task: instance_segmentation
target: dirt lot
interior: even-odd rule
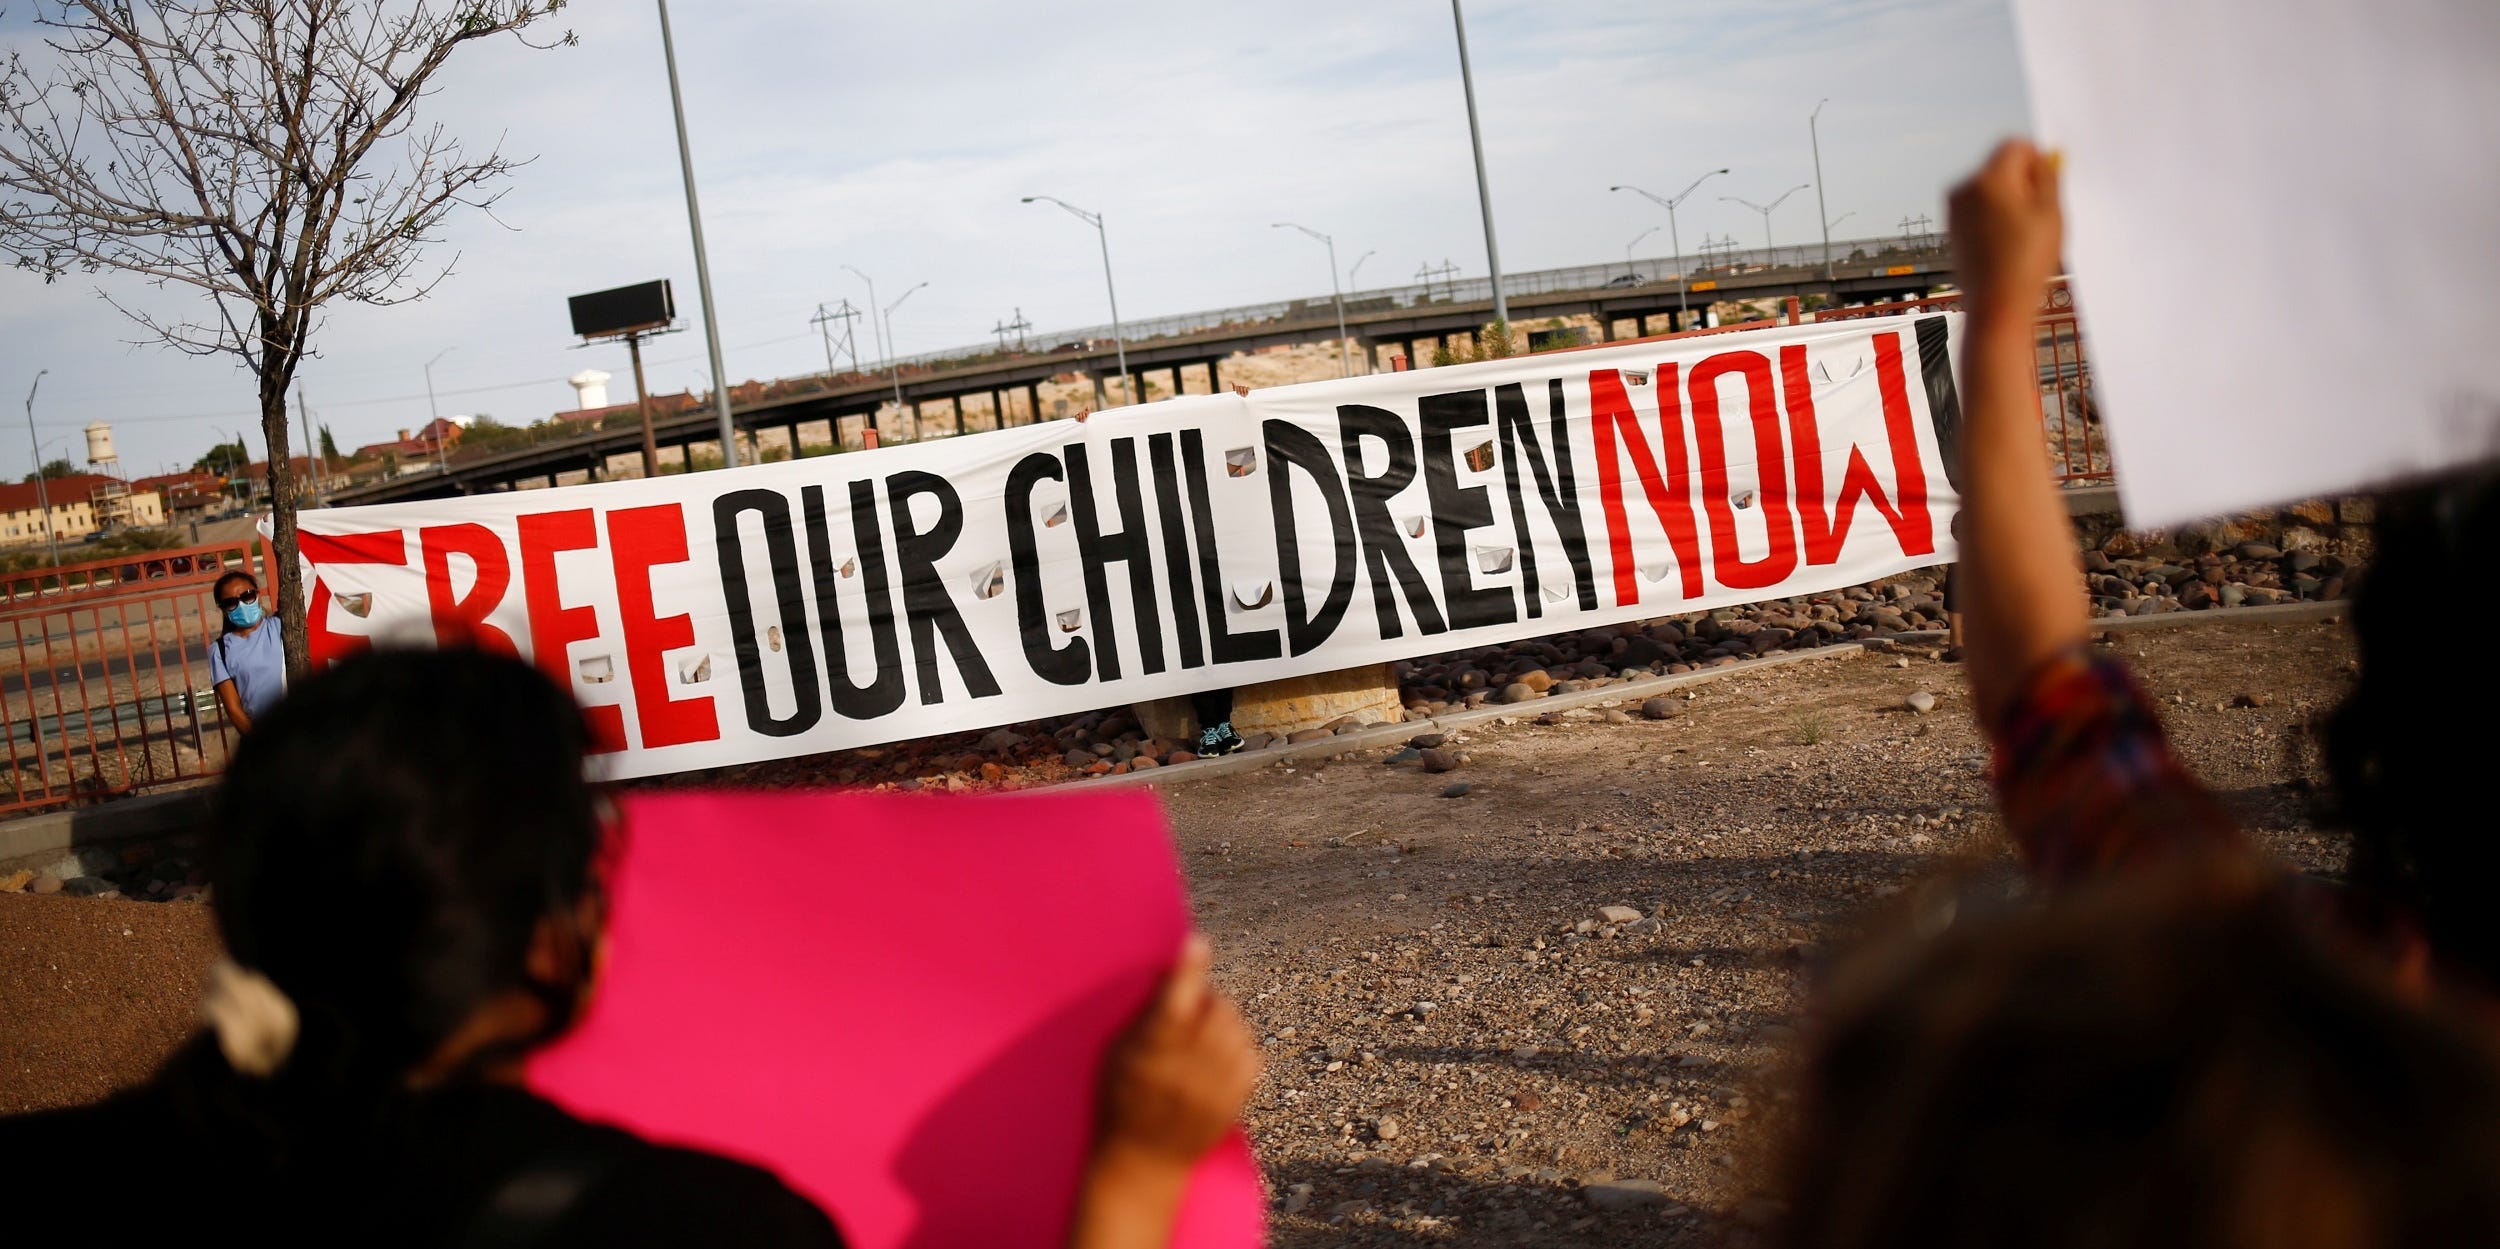
[[[2004,871],[1959,669],[1930,658],[1872,654],[1737,675],[1692,689],[1681,714],[1656,722],[1591,708],[1467,731],[1449,744],[1469,757],[1458,771],[1430,776],[1384,752],[1290,762],[1165,789],[1203,925],[1217,938],[1220,972],[1268,1041],[1268,1069],[1250,1119],[1280,1210],[1272,1230],[1278,1246],[1740,1244],[1773,1208],[1769,1153],[1785,1094],[1782,1063],[1811,1028],[1803,993],[1822,952],[1940,871]],[[0,1112],[77,1102],[139,1077],[176,1037],[212,940],[199,906],[0,894]],[[2257,625],[2214,612],[2185,627],[2112,635],[2166,707],[2181,752],[2278,854],[2309,871],[2341,862],[2337,839],[2309,828],[2297,783],[2304,723],[2338,696],[2351,650],[2339,624]],[[1918,690],[1940,697],[1934,713],[1912,714],[1903,701]],[[1600,923],[1606,906],[1634,907],[1641,921]]]

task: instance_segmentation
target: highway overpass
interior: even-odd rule
[[[1607,341],[1691,327],[1712,303],[1821,296],[1844,305],[1920,297],[1951,280],[1949,258],[1935,239],[1838,242],[1829,279],[1815,248],[1732,254],[1725,263],[1691,270],[1682,287],[1662,261],[1511,274],[1504,282],[1514,326],[1563,317],[1594,317]],[[1105,379],[1119,377],[1115,344],[1089,330],[1039,339],[1034,350],[916,358],[902,362],[898,385],[884,377],[836,379],[831,385],[784,382],[773,397],[733,405],[732,416],[741,432],[783,429],[796,449],[803,428],[823,423],[836,444],[843,420],[877,422],[885,441],[910,436],[931,404],[940,407],[948,431],[1025,424],[1042,418],[1039,387],[1071,371],[1093,376],[1099,394]],[[1324,297],[1176,317],[1131,326],[1126,353],[1133,395],[1150,375],[1168,376],[1168,393],[1213,393],[1224,386],[1223,363],[1237,353],[1337,339],[1334,301]],[[637,455],[642,445],[638,424],[492,453],[453,456],[449,469],[396,477],[333,493],[331,505],[346,506],[553,485],[571,474],[599,479],[612,458]],[[1477,333],[1493,316],[1488,282],[1477,280],[1357,292],[1347,297],[1346,329],[1376,371],[1390,367],[1387,356],[1402,354],[1416,367],[1429,365],[1434,348]],[[697,448],[718,448],[717,414],[709,406],[653,419],[663,464],[673,457],[690,466]]]

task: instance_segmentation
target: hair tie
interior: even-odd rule
[[[267,976],[226,959],[211,965],[199,1009],[202,1018],[215,1033],[220,1049],[230,1066],[240,1074],[267,1078],[285,1062],[297,1039],[301,1021],[295,1004]]]

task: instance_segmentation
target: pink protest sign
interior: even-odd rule
[[[609,959],[598,996],[578,1030],[531,1064],[531,1085],[581,1115],[765,1165],[830,1211],[851,1244],[866,1249],[1059,1245],[1065,1240],[1089,1134],[1099,1061],[1177,956],[1189,917],[1160,810],[1149,794],[941,797],[841,793],[741,794],[684,791],[627,799],[624,850],[613,877]],[[1263,1242],[1263,1198],[1247,1146],[1238,1136],[1199,1167],[1173,1244],[1198,1249],[1239,1249]]]

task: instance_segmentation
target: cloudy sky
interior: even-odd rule
[[[892,318],[901,353],[983,342],[1019,307],[1040,334],[1108,319],[1092,231],[1024,194],[1053,194],[1105,214],[1127,319],[1327,292],[1327,256],[1315,242],[1269,225],[1288,218],[1335,235],[1341,264],[1367,253],[1361,286],[1398,284],[1445,257],[1471,277],[1486,269],[1449,10],[1440,0],[1115,0],[1046,4],[821,0],[677,0],[672,12],[730,376],[769,379],[823,368],[823,347],[807,320],[820,303],[868,300],[846,263],[868,272],[885,302],[926,281]],[[1663,216],[1614,182],[1671,194],[1707,168],[1732,167],[1678,213],[1685,246],[1720,233],[1757,245],[1762,219],[1718,194],[1766,200],[1812,177],[1806,117],[1822,97],[1823,175],[1838,237],[1893,233],[1904,216],[1940,216],[1943,188],[2026,116],[2004,0],[1637,0],[1561,5],[1535,0],[1468,0],[1469,35],[1504,265],[1512,271],[1621,259],[1626,242]],[[578,349],[565,320],[566,295],[657,277],[673,278],[690,327],[698,305],[655,14],[648,3],[590,0],[560,14],[578,47],[480,47],[453,64],[430,111],[464,139],[532,157],[493,214],[457,218],[434,254],[456,268],[425,302],[332,310],[301,378],[312,410],[349,447],[425,422],[428,358],[441,410],[525,423],[573,405],[565,377],[590,366],[617,373],[616,398],[631,394],[621,348]],[[0,382],[13,400],[46,368],[34,414],[47,456],[77,452],[77,429],[109,420],[133,473],[186,463],[253,417],[252,383],[232,365],[128,344],[138,333],[98,298],[95,282],[0,272]],[[709,385],[698,327],[653,346],[654,392]],[[1783,243],[1815,233],[1813,193],[1800,193],[1773,218]],[[23,438],[0,432],[0,476],[26,472]],[[9,6],[0,43],[27,43],[24,6]],[[183,294],[116,286],[116,294],[158,306]],[[1666,254],[1663,230],[1640,253]]]

